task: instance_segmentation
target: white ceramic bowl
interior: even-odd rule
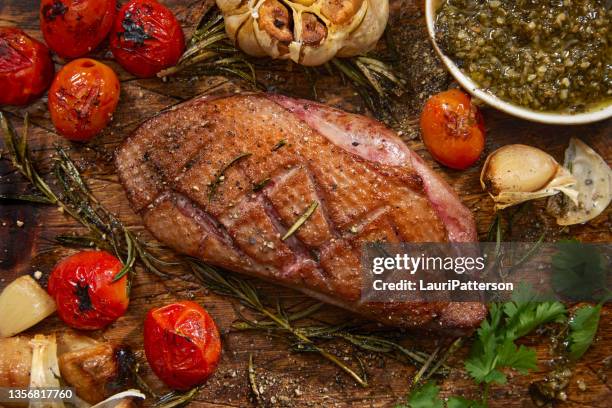
[[[548,113],[529,109],[503,100],[481,88],[458,68],[454,62],[441,51],[436,42],[435,35],[435,21],[436,11],[444,0],[426,0],[426,20],[429,36],[436,51],[449,71],[465,90],[469,92],[475,97],[500,110],[517,117],[536,122],[551,124],[573,125],[589,123],[603,120],[612,117],[612,103],[598,107],[586,112],[574,114]]]

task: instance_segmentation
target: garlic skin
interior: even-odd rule
[[[612,200],[612,171],[604,159],[591,148],[579,139],[573,137],[565,153],[564,165],[577,180],[576,189],[578,193],[577,203],[566,200],[561,197],[550,197],[547,208],[548,212],[556,216],[557,224],[564,226],[585,223],[596,217],[606,209]]]
[[[341,57],[349,57],[365,53],[373,48],[382,35],[387,24],[389,15],[389,0],[216,0],[217,5],[223,13],[227,35],[236,46],[248,54],[257,57],[268,56],[277,59],[290,59],[295,62],[307,66],[316,66],[324,64],[336,56]]]
[[[553,157],[541,150],[533,147],[519,144],[515,144],[502,147],[489,155],[483,167],[480,179],[482,188],[489,193],[495,203],[495,209],[500,210],[527,201],[563,193],[573,202],[577,202],[578,192],[574,187],[577,181],[568,170],[557,163]]]

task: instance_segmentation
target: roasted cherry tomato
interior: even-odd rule
[[[116,257],[107,252],[101,251],[83,251],[64,259],[57,264],[50,275],[48,283],[48,292],[55,299],[59,316],[66,324],[77,329],[95,330],[103,328],[116,320],[126,312],[129,302],[127,277],[124,276],[115,281],[116,276],[121,270],[123,265]]]
[[[97,61],[90,59],[79,59],[71,62],[60,70],[52,84],[49,94],[49,109],[52,121],[57,131],[67,138],[74,141],[88,141],[105,127],[110,121],[118,103],[120,92],[119,80],[111,68]]]
[[[6,27],[0,27],[0,104],[17,105],[24,105],[43,94],[50,84],[54,73],[54,66],[49,51],[45,45],[27,35],[19,29]]]
[[[41,27],[45,40],[51,49],[64,58],[75,58],[80,57],[94,50],[107,36],[113,25],[116,9],[116,0],[41,0],[40,17]]]
[[[454,169],[465,169],[477,161],[484,149],[485,143],[485,132],[483,118],[478,108],[472,103],[469,95],[457,89],[452,89],[433,96],[428,100],[422,112],[420,122],[423,140],[427,148],[434,158],[442,164]]]
[[[152,77],[163,69],[173,66],[177,63],[185,48],[184,36],[180,25],[171,11],[154,0],[131,0],[121,8],[116,18],[110,41],[111,50],[119,63],[129,72],[139,77]]]
[[[221,344],[219,332],[213,320],[203,308],[195,302],[187,301],[182,301],[150,310],[145,318],[144,327],[144,347],[147,359],[155,374],[165,383],[172,388],[179,390],[187,390],[204,382],[215,370],[219,362],[221,350]]]

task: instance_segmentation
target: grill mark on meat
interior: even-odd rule
[[[311,252],[304,243],[300,240],[296,234],[294,234],[286,240],[284,242],[293,252],[296,258],[294,263],[286,266],[282,271],[285,276],[293,276],[297,270],[299,272],[301,266],[305,264],[311,264],[314,270],[310,272],[317,272],[324,280],[326,287],[329,287],[328,283],[329,275],[326,274],[325,271],[318,267],[316,257],[313,257]],[[261,194],[258,198],[261,200],[265,210],[272,223],[276,228],[279,236],[284,236],[290,226],[284,225],[279,214],[270,201],[265,195]]]
[[[390,208],[383,206],[373,210],[365,215],[365,217],[361,219],[356,221],[353,225],[349,227],[349,230],[344,232],[343,238],[348,239],[363,231],[366,227],[379,217],[388,212]]]
[[[325,199],[322,187],[317,181],[312,172],[312,171],[307,163],[305,167],[307,175],[313,187],[314,193],[319,203],[319,209],[328,226],[331,233],[333,237],[337,237],[340,235],[338,229],[329,215],[328,204],[327,200]]]
[[[208,231],[213,233],[215,237],[227,245],[232,249],[236,251],[243,257],[249,260],[249,263],[253,263],[251,259],[237,247],[235,242],[231,237],[223,225],[218,222],[209,214],[196,205],[194,202],[187,197],[177,192],[173,191],[178,208],[182,213],[188,217],[199,221],[200,225]]]

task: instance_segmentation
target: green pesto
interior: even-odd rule
[[[447,0],[438,11],[436,19],[436,40],[444,52],[469,76],[478,84],[504,100],[538,111],[582,112],[595,105],[607,102],[612,98],[612,11],[607,0]]]

